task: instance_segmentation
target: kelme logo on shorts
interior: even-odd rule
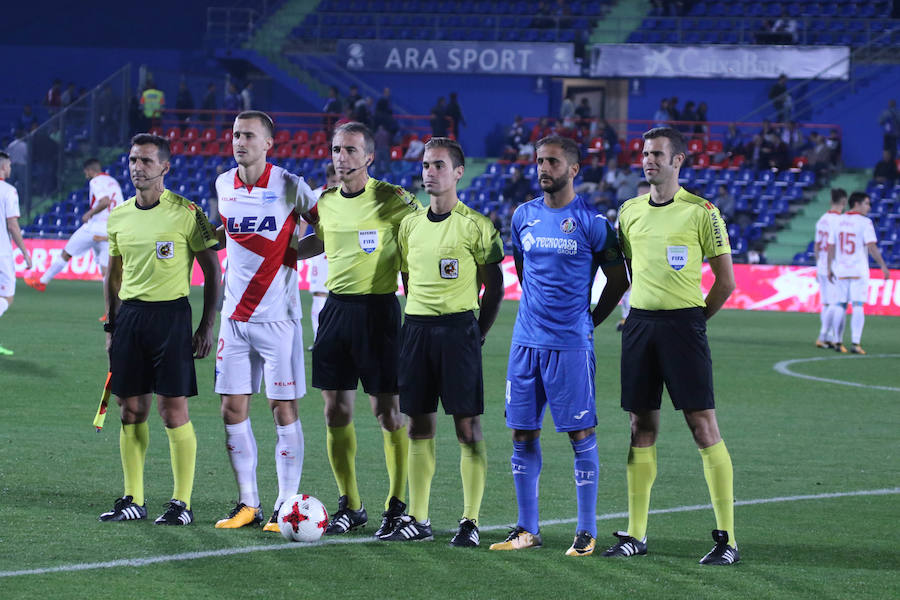
[[[156,252],[157,258],[162,259],[170,259],[174,257],[174,241],[156,241]]]

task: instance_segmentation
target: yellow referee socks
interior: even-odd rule
[[[193,425],[190,421],[183,425],[173,429],[165,428],[169,440],[170,454],[174,483],[174,488],[172,498],[185,502],[187,508],[191,509],[191,498],[195,472],[197,441]]]
[[[470,444],[460,443],[461,452],[460,459],[460,472],[462,481],[464,505],[462,517],[477,522],[485,486],[487,463],[485,442],[483,440]]]
[[[629,516],[628,535],[638,540],[643,540],[646,536],[651,489],[657,473],[657,457],[655,445],[648,447],[630,447],[626,468],[628,491],[628,510]]]
[[[408,450],[409,444],[406,425],[392,432],[382,429],[385,459],[389,480],[389,493],[384,505],[388,511],[391,497],[395,497],[402,502],[405,500],[408,472]]]
[[[729,545],[737,547],[734,529],[733,467],[729,454],[723,440],[713,445],[699,450],[703,462],[705,478],[707,482],[718,529],[728,532]]]
[[[355,467],[355,459],[357,448],[357,441],[353,422],[343,427],[327,427],[326,444],[328,456],[340,496],[348,496],[348,508],[352,510],[359,510],[362,506],[358,488]]]
[[[146,453],[149,443],[149,428],[147,422],[135,424],[122,424],[119,437],[120,451],[124,480],[124,496],[133,496],[133,502],[141,506],[145,504],[143,473]]]
[[[409,444],[409,505],[408,514],[414,517],[419,522],[425,522],[428,518],[431,482],[435,471],[435,439],[410,439]]]

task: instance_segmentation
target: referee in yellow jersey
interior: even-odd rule
[[[399,233],[401,268],[407,295],[406,314],[401,337],[399,383],[401,412],[409,416],[409,478],[410,498],[409,515],[399,518],[392,531],[380,537],[386,541],[414,541],[434,539],[428,514],[431,482],[435,471],[435,436],[438,399],[454,420],[457,438],[461,447],[460,469],[464,497],[462,518],[450,546],[474,547],[479,545],[478,517],[485,484],[487,460],[479,417],[484,412],[481,346],[498,313],[504,293],[501,265],[503,250],[499,233],[488,218],[464,205],[457,197],[456,185],[464,173],[464,154],[458,142],[439,136],[426,143],[422,166],[423,185],[430,198],[430,209],[404,218]],[[474,316],[482,283],[485,291],[477,320]]]
[[[367,171],[374,159],[374,139],[370,130],[359,122],[349,122],[336,128],[332,140],[332,161],[341,184],[323,192],[318,200],[316,234],[322,242],[330,265],[326,285],[330,293],[319,316],[319,327],[312,353],[312,386],[322,390],[325,406],[327,452],[339,492],[338,509],[331,516],[325,535],[337,535],[365,525],[368,517],[360,496],[355,469],[357,443],[353,417],[357,385],[361,381],[382,430],[389,485],[382,522],[375,536],[387,532],[406,509],[407,455],[408,443],[404,418],[399,411],[397,373],[400,309],[396,296],[400,259],[397,244],[397,233],[404,216],[423,210],[417,200],[403,188],[370,178]]]
[[[621,242],[632,279],[631,311],[623,329],[621,363],[622,407],[631,414],[631,445],[627,462],[629,529],[615,534],[619,541],[603,555],[626,557],[647,553],[646,535],[650,494],[657,470],[655,441],[658,435],[662,388],[664,382],[676,409],[682,411],[700,452],[717,524],[713,532],[714,548],[699,561],[705,565],[729,565],[740,561],[734,534],[732,468],[730,456],[720,435],[715,415],[711,356],[706,336],[706,323],[723,305],[735,287],[728,235],[722,218],[715,205],[678,187],[678,174],[686,155],[686,140],[679,131],[664,126],[644,132],[643,169],[651,192],[628,201],[620,208],[619,227]],[[701,270],[705,256],[716,279],[705,298],[701,294]]]
[[[108,222],[109,252],[108,301],[107,346],[110,356],[111,388],[121,409],[120,451],[124,476],[124,494],[109,511],[99,516],[100,521],[123,521],[147,518],[144,496],[143,469],[149,439],[148,418],[154,392],[157,396],[158,410],[168,434],[175,490],[163,513],[154,522],[161,525],[186,525],[192,523],[191,498],[196,456],[196,437],[189,417],[187,397],[198,395],[193,358],[204,358],[211,349],[220,274],[215,233],[203,212],[196,205],[164,188],[163,178],[169,170],[170,147],[165,137],[141,133],[133,138],[129,158],[131,178],[137,194],[111,212]],[[191,337],[191,309],[188,301],[190,273],[195,257],[204,274],[204,305],[200,324]]]

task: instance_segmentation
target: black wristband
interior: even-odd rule
[[[111,333],[113,332],[114,328],[114,324],[110,322],[105,322],[107,323],[103,323],[103,328],[104,332]]]

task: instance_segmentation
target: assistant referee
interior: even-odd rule
[[[203,212],[194,203],[165,189],[163,179],[170,168],[170,149],[167,139],[148,133],[134,136],[129,156],[130,174],[137,194],[111,212],[108,223],[110,264],[107,283],[108,297],[107,348],[110,354],[111,388],[121,408],[120,450],[124,476],[124,496],[116,500],[113,509],[100,515],[100,521],[121,521],[147,518],[144,496],[143,467],[149,440],[148,418],[154,392],[157,397],[158,409],[168,434],[175,489],[165,511],[154,523],[164,525],[186,525],[192,522],[191,500],[196,454],[196,437],[189,417],[187,397],[198,395],[193,358],[204,358],[211,349],[220,274],[215,233]],[[204,274],[204,312],[196,332],[191,337],[190,272],[195,257]]]
[[[400,227],[401,270],[407,292],[406,315],[401,334],[399,382],[401,412],[409,416],[409,477],[410,499],[409,515],[402,517],[391,531],[380,538],[386,541],[409,541],[434,539],[428,513],[431,483],[435,470],[435,439],[437,406],[439,397],[446,413],[452,415],[461,449],[460,469],[464,498],[462,515],[456,535],[449,541],[451,546],[468,547],[479,546],[478,518],[486,478],[486,453],[479,419],[484,410],[481,346],[498,313],[504,293],[502,270],[503,249],[499,234],[489,219],[461,203],[455,189],[464,172],[464,154],[458,142],[441,136],[426,143],[422,166],[423,185],[430,198],[430,209],[405,218]],[[485,289],[478,320],[474,316],[482,283]]]
[[[629,523],[627,532],[616,532],[619,541],[603,555],[625,557],[647,553],[646,534],[650,493],[656,473],[656,447],[663,382],[677,410],[682,410],[701,455],[718,528],[712,532],[716,546],[699,561],[705,565],[730,565],[740,560],[734,535],[732,463],[716,423],[711,358],[706,336],[706,323],[723,305],[735,286],[727,229],[717,208],[711,203],[682,189],[677,178],[686,155],[686,140],[678,130],[661,127],[644,132],[643,171],[651,187],[650,193],[628,200],[620,209],[619,226],[622,246],[632,278],[631,312],[623,330],[621,362],[622,407],[631,414],[631,444],[627,464]],[[700,290],[703,258],[707,256],[715,281],[705,299]]]

